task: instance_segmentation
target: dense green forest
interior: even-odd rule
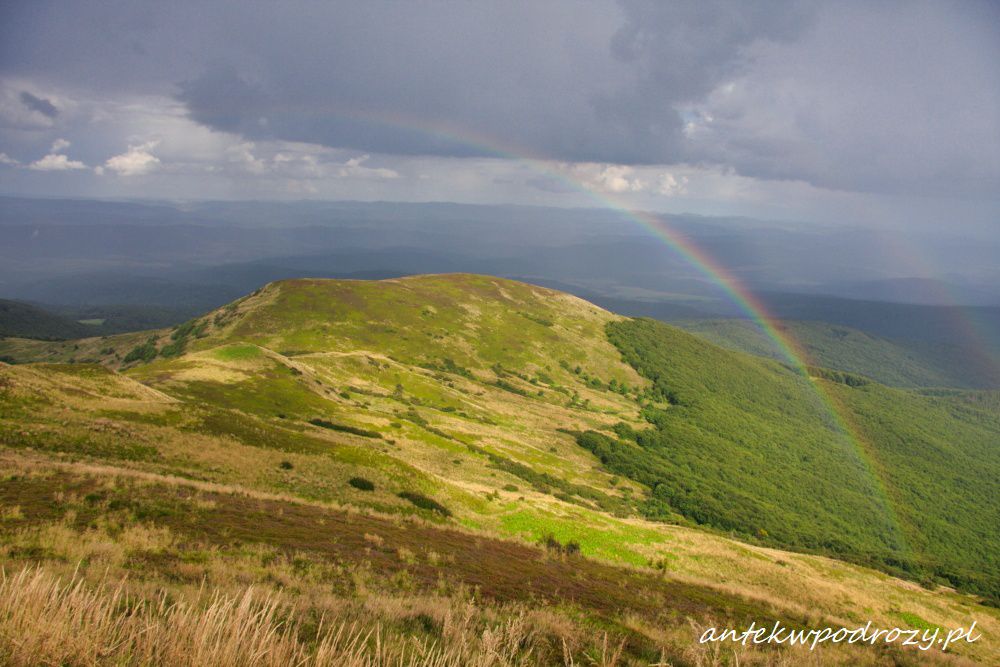
[[[67,318],[54,314],[34,305],[11,300],[0,300],[0,337],[11,336],[52,340],[57,340],[82,337],[88,335],[87,326]]]
[[[101,305],[81,306],[59,305],[39,305],[10,300],[0,299],[0,337],[13,337],[46,340],[64,340],[96,336],[100,336],[172,326],[200,313],[198,309],[179,307],[165,307],[146,305]]]
[[[592,452],[611,470],[653,489],[645,510],[651,517],[676,511],[696,523],[777,545],[831,554],[911,576],[947,582],[1000,599],[1000,500],[995,493],[1000,473],[1000,423],[997,394],[955,392],[947,396],[928,396],[885,387],[873,382],[843,382],[844,374],[826,373],[827,378],[808,377],[775,362],[721,349],[677,329],[652,320],[638,319],[608,323],[607,334],[629,364],[653,382],[654,399],[643,411],[652,428],[638,431],[621,426],[613,436],[592,430],[578,435],[578,443]]]

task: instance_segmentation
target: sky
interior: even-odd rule
[[[167,199],[321,199],[439,201],[577,206],[617,205],[646,210],[939,229],[996,236],[1000,230],[1000,2],[744,2],[623,0],[572,2],[185,2],[8,0],[0,5],[0,194]]]

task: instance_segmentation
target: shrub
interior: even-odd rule
[[[550,533],[541,538],[540,542],[547,550],[557,554],[569,556],[575,556],[581,554],[581,548],[579,543],[575,540],[571,540],[564,545]]]
[[[179,356],[183,353],[186,345],[186,338],[178,338],[163,347],[160,351],[160,355],[165,358],[169,358]]]
[[[443,516],[448,517],[452,515],[451,511],[433,499],[416,492],[404,491],[397,494],[400,498],[407,500],[419,508],[439,513]]]
[[[286,460],[284,460],[280,462],[279,467],[284,470],[289,470],[293,469],[293,464]]]
[[[138,345],[128,352],[128,353],[122,361],[127,364],[136,361],[140,361],[150,362],[155,358],[158,352],[156,345],[156,337],[150,337],[145,343]]]
[[[381,433],[356,427],[334,423],[323,419],[316,418],[309,421],[310,424],[331,430],[348,433],[369,438],[382,439]]]
[[[412,408],[410,408],[402,417],[422,427],[426,427],[428,424],[427,420],[420,415],[417,411]]]
[[[493,384],[497,387],[506,391],[523,396],[528,396],[528,392],[502,379],[499,379]]]
[[[472,379],[473,377],[472,373],[466,368],[459,365],[452,358],[444,358],[442,366],[444,370],[450,373],[460,375]]]
[[[541,542],[546,549],[557,552],[561,553],[562,549],[562,544],[550,533],[541,539]]]
[[[348,480],[349,485],[361,491],[374,491],[375,488],[375,484],[369,480],[361,477],[353,477]]]
[[[542,316],[530,313],[524,312],[519,313],[527,319],[540,325],[546,327],[550,327],[554,326],[554,322],[551,320]]]

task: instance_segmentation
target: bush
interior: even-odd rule
[[[410,408],[402,417],[422,427],[426,427],[428,424],[427,420],[420,415],[414,408]]]
[[[503,379],[499,379],[493,385],[508,392],[523,396],[528,396],[528,392],[518,387]]]
[[[160,355],[165,358],[169,358],[179,356],[183,353],[186,345],[186,338],[179,338],[164,346],[160,351]]]
[[[443,516],[448,517],[452,515],[451,511],[433,499],[416,492],[404,491],[397,494],[400,498],[407,500],[419,508],[439,513]]]
[[[293,464],[286,460],[284,460],[280,462],[279,467],[284,470],[289,470],[293,469]]]
[[[557,554],[569,556],[575,556],[581,554],[581,545],[575,540],[571,540],[564,545],[550,533],[541,538],[540,542],[547,550]]]
[[[375,484],[369,480],[361,477],[353,477],[348,480],[348,484],[358,490],[371,492],[375,490]]]
[[[310,424],[331,430],[348,433],[368,438],[381,439],[382,437],[381,433],[356,427],[334,423],[323,419],[316,418],[309,421]]]
[[[158,352],[156,345],[156,337],[150,337],[146,342],[135,347],[129,351],[123,360],[125,364],[137,361],[150,362],[155,358]]]

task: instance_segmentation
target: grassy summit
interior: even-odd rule
[[[251,583],[284,599],[307,641],[319,615],[382,623],[394,641],[413,636],[455,651],[453,664],[467,663],[487,647],[490,622],[522,623],[510,641],[543,662],[561,660],[564,644],[577,663],[601,659],[594,628],[609,632],[635,663],[692,659],[690,619],[699,624],[780,618],[790,625],[868,619],[887,627],[910,622],[955,627],[974,615],[984,633],[1000,634],[1000,617],[964,594],[935,587],[940,581],[990,594],[996,581],[995,544],[997,434],[996,397],[990,393],[924,396],[869,383],[859,387],[797,375],[780,364],[715,347],[668,326],[621,318],[571,296],[526,284],[484,276],[448,275],[376,281],[285,280],[173,329],[63,342],[6,340],[0,351],[26,364],[0,366],[0,458],[7,474],[0,486],[0,547],[11,567],[40,563],[48,573],[70,575],[79,562],[87,585],[99,586],[102,572],[129,573],[140,596],[162,589],[200,609],[200,585],[237,597]],[[863,452],[841,432],[815,391],[817,382],[851,408],[867,439]],[[877,572],[802,552],[816,551],[925,579],[927,590]],[[978,660],[997,655],[984,643],[962,649]],[[829,654],[849,665],[863,648]]]

